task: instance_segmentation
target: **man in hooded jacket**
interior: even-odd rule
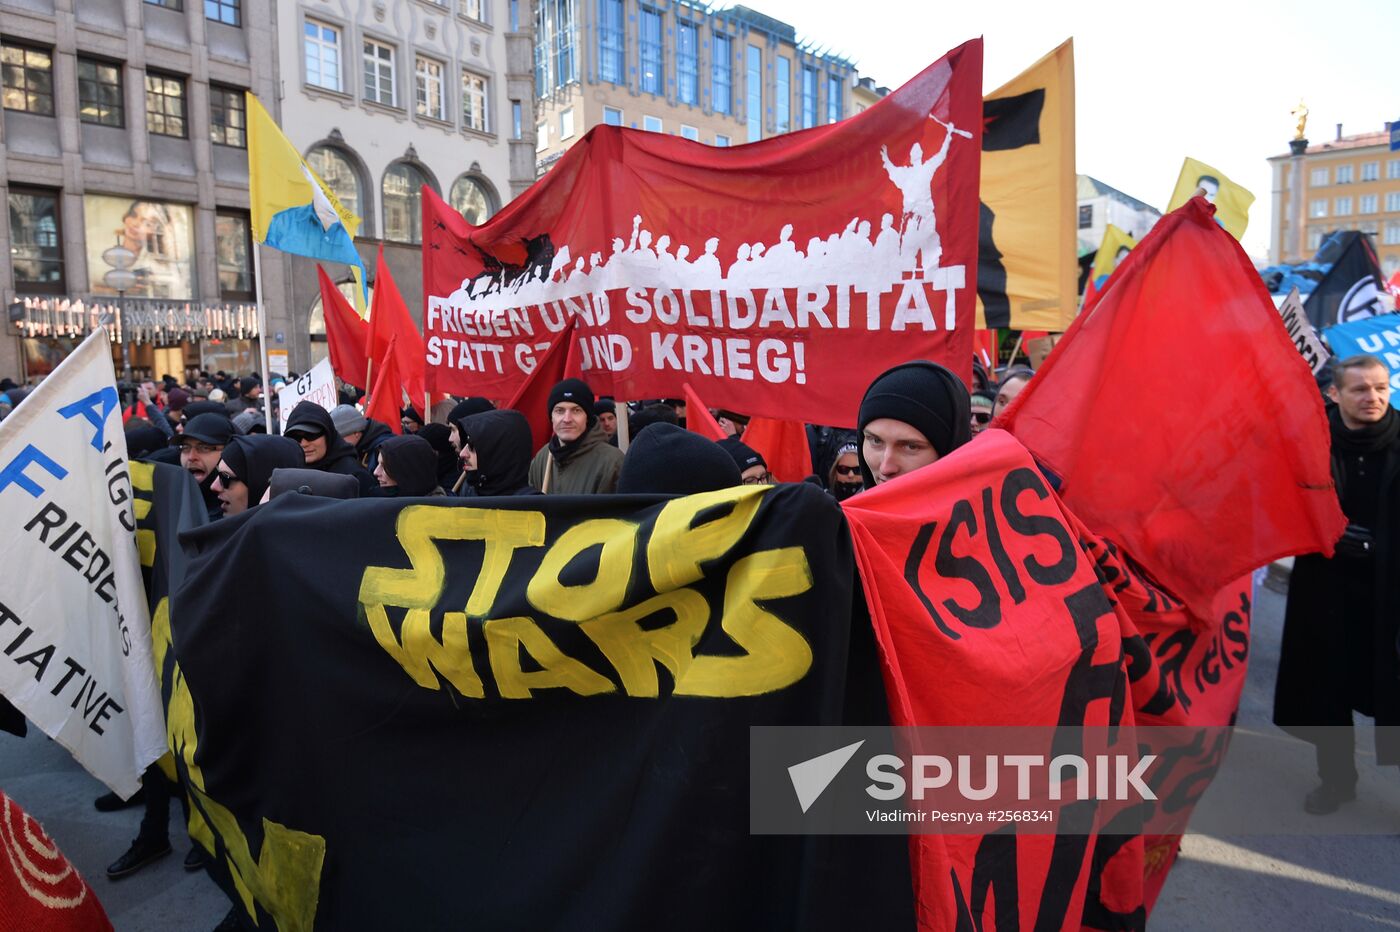
[[[427,441],[413,434],[388,438],[379,448],[379,460],[375,473],[379,486],[376,494],[385,497],[418,497],[443,495],[444,491],[437,483],[437,453]]]
[[[858,456],[865,487],[869,488],[930,464],[970,441],[970,395],[964,383],[946,367],[928,361],[918,360],[896,366],[877,377],[866,392],[858,410],[858,428],[861,440]]]
[[[258,505],[269,488],[273,471],[280,468],[299,468],[305,465],[302,447],[285,436],[263,435],[234,435],[224,449],[222,458],[216,470],[213,489],[218,496],[224,516],[240,514]]]
[[[457,423],[459,435],[464,439],[462,458],[465,472],[464,481],[458,494],[464,497],[529,495],[539,493],[529,484],[528,477],[531,464],[532,437],[528,421],[523,414],[514,410],[486,410],[463,417]]]
[[[180,448],[180,466],[192,474],[198,483],[210,520],[214,520],[222,515],[219,499],[212,486],[223,450],[235,434],[234,426],[225,415],[211,412],[197,415],[185,423],[181,434],[172,439],[171,445]]]
[[[549,395],[548,408],[553,434],[548,444],[539,450],[529,468],[529,485],[546,494],[586,494],[609,493],[615,491],[624,456],[619,449],[610,445],[593,412],[595,400],[591,389],[580,379],[567,379],[554,386]]]
[[[294,408],[287,420],[283,435],[298,442],[301,446],[308,467],[328,472],[354,476],[360,484],[361,494],[367,496],[375,493],[379,486],[372,474],[361,465],[354,449],[340,437],[329,412],[314,402],[304,400]]]

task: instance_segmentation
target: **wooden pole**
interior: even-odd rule
[[[630,445],[630,428],[627,403],[620,400],[615,400],[615,410],[619,412],[616,418],[618,441],[618,448],[625,453]]]

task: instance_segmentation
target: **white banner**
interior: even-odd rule
[[[295,406],[303,401],[312,401],[329,411],[335,408],[339,402],[331,360],[327,358],[318,363],[310,370],[296,380],[286,384],[278,393],[279,416],[284,426]]]
[[[166,751],[164,719],[152,662],[150,624],[134,533],[135,525],[126,446],[107,333],[98,327],[0,426],[0,567],[0,692],[37,726],[69,750],[88,771],[124,798],[136,792],[144,768]]]
[[[1290,338],[1315,375],[1321,372],[1330,359],[1330,353],[1316,334],[1305,312],[1299,291],[1295,286],[1277,308]]]

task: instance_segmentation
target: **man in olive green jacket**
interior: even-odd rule
[[[610,445],[594,414],[594,397],[590,388],[579,379],[566,379],[552,389],[549,396],[549,411],[553,434],[548,444],[539,450],[530,465],[529,484],[543,493],[564,495],[610,493],[615,490],[624,455],[619,449]]]

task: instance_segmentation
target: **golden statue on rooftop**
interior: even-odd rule
[[[1296,122],[1295,140],[1302,140],[1306,138],[1305,133],[1305,128],[1308,116],[1310,111],[1301,99],[1299,103],[1290,113]]]

